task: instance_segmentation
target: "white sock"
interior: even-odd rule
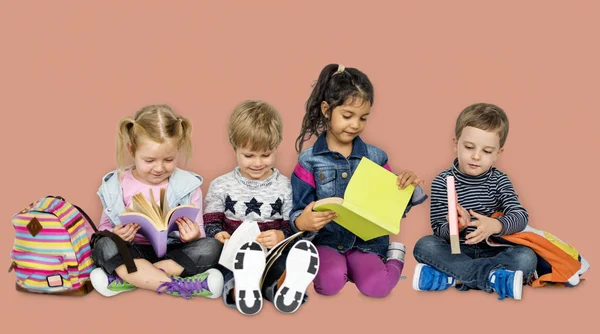
[[[406,249],[405,245],[399,242],[391,242],[388,249],[386,259],[386,261],[391,260],[397,260],[403,263],[404,263],[405,257]]]

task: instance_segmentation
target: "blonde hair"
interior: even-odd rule
[[[228,134],[230,143],[234,148],[246,148],[255,151],[263,150],[266,151],[275,149],[281,144],[283,133],[283,123],[280,115],[274,107],[264,101],[256,100],[246,100],[235,107],[230,118],[228,125]]]
[[[463,129],[468,126],[474,127],[486,131],[497,131],[500,139],[500,149],[504,146],[508,135],[509,127],[509,122],[507,116],[503,110],[496,105],[483,103],[479,103],[466,107],[460,114],[457,119],[455,129],[455,134],[457,141],[460,137]]]
[[[125,153],[127,150],[126,146],[129,142],[131,149],[131,154],[135,155],[138,144],[139,137],[143,135],[148,137],[158,143],[164,143],[166,139],[175,139],[177,144],[177,149],[183,151],[185,162],[191,157],[192,146],[191,141],[191,133],[192,127],[189,120],[176,114],[168,105],[151,105],[142,108],[135,113],[134,117],[124,117],[118,122],[117,131],[117,152],[116,154],[118,170],[122,172],[125,166]]]

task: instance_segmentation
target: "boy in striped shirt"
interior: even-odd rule
[[[416,243],[413,253],[418,262],[413,279],[413,288],[418,291],[445,290],[452,285],[460,290],[477,289],[491,293],[495,291],[501,298],[509,297],[520,300],[522,296],[522,287],[536,270],[537,256],[530,248],[522,246],[506,247],[492,247],[486,242],[489,237],[506,235],[522,231],[528,224],[528,211],[519,204],[518,197],[508,176],[492,165],[503,151],[509,128],[507,116],[502,109],[494,105],[479,103],[470,106],[463,110],[456,121],[454,147],[457,156],[451,167],[441,172],[432,182],[430,217],[433,235],[423,237]],[[451,254],[449,228],[446,180],[447,176],[454,176],[458,203],[457,208],[460,246],[461,254]],[[498,212],[504,213],[501,217],[494,218],[489,217]]]

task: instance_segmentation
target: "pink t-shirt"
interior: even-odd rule
[[[146,196],[149,200],[150,189],[152,190],[156,203],[159,203],[160,199],[160,189],[166,189],[168,185],[167,183],[160,185],[148,185],[136,179],[130,170],[126,170],[124,173],[123,178],[120,184],[123,192],[123,200],[126,207],[130,207],[132,202],[132,197],[136,194],[140,192]],[[203,225],[202,205],[203,203],[201,188],[197,188],[192,195],[190,204],[200,208],[200,212],[197,217],[189,217],[190,219],[194,218],[193,220],[198,224],[201,235],[201,237],[205,237],[205,233]],[[99,230],[107,230],[112,231],[113,226],[107,215],[103,212],[100,223],[98,227]],[[134,243],[139,244],[149,244],[145,237],[138,233],[134,239]]]

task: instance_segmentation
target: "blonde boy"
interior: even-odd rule
[[[238,165],[234,170],[215,179],[210,185],[205,201],[204,223],[207,236],[215,238],[224,243],[242,223],[249,221],[257,222],[261,233],[254,243],[242,247],[236,256],[239,266],[233,273],[223,268],[225,283],[223,291],[223,299],[228,306],[236,306],[241,313],[251,315],[258,313],[262,307],[262,294],[268,300],[273,302],[277,309],[286,313],[295,312],[306,299],[305,291],[316,273],[302,263],[310,263],[311,258],[317,257],[316,248],[307,241],[298,241],[288,253],[280,257],[270,269],[262,289],[258,286],[265,264],[264,249],[271,248],[292,234],[289,219],[292,201],[292,190],[289,178],[281,174],[275,166],[276,151],[282,140],[283,124],[279,113],[265,101],[247,100],[235,107],[228,125],[229,140],[234,150]],[[281,279],[286,270],[285,280]]]

